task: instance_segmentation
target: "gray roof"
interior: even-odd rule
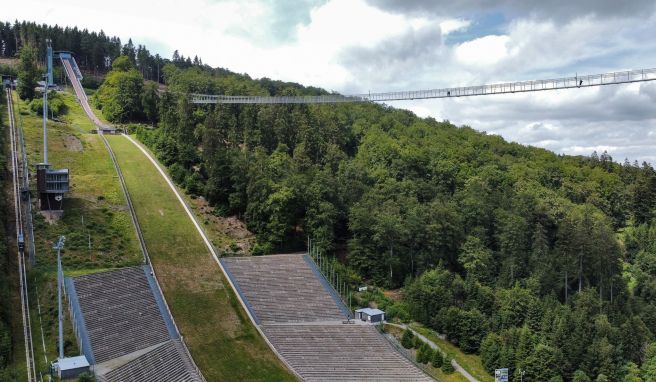
[[[362,308],[355,311],[359,313],[364,313],[370,316],[381,315],[379,314],[384,314],[384,311],[378,309],[368,308]]]
[[[69,173],[69,169],[48,169],[46,170],[47,174],[67,174]]]
[[[81,355],[82,356],[71,357],[60,359],[57,362],[58,366],[60,370],[67,370],[76,369],[84,367],[89,367],[90,365],[85,356]]]

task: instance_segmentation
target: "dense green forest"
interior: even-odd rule
[[[142,76],[149,80],[163,82],[163,74],[161,70],[166,64],[171,63],[182,68],[203,65],[202,60],[196,56],[192,59],[176,52],[171,59],[161,57],[157,54],[153,55],[142,45],[134,45],[131,39],[123,45],[119,37],[106,35],[103,31],[97,32],[84,29],[46,25],[25,21],[21,22],[15,21],[13,24],[9,22],[0,23],[0,57],[12,58],[17,56],[22,48],[31,47],[38,53],[39,62],[43,63],[45,59],[46,39],[50,39],[54,51],[68,51],[73,53],[79,66],[83,72],[90,73],[103,74],[110,70],[113,60],[122,54],[128,56]]]
[[[205,197],[225,214],[238,214],[259,237],[254,255],[301,248],[307,235],[325,252],[337,254],[362,280],[390,288],[404,287],[404,300],[391,308],[399,316],[416,320],[444,334],[466,352],[479,352],[488,370],[503,366],[526,370],[526,380],[638,380],[652,380],[656,358],[653,350],[646,351],[656,332],[656,272],[654,205],[656,193],[656,175],[650,164],[615,163],[607,153],[585,157],[559,156],[544,150],[506,142],[501,138],[430,119],[421,119],[408,112],[374,104],[245,106],[241,105],[193,106],[182,95],[188,91],[233,94],[304,94],[304,89],[282,85],[270,87],[239,75],[225,75],[200,68],[184,69],[168,66],[163,72],[170,92],[161,97],[158,129],[140,128],[138,137],[153,148],[177,182],[191,194]]]
[[[625,161],[620,165],[607,153],[585,157],[557,155],[545,150],[507,142],[503,138],[429,118],[421,119],[410,112],[372,103],[332,105],[190,105],[186,93],[299,95],[320,94],[325,91],[267,79],[256,79],[203,65],[164,65],[161,73],[167,89],[159,96],[140,69],[136,51],[124,47],[94,98],[106,118],[114,122],[149,122],[137,128],[137,135],[168,167],[173,179],[194,197],[205,197],[223,215],[238,215],[258,237],[253,255],[303,249],[308,236],[325,253],[335,255],[347,270],[353,287],[363,282],[387,288],[402,288],[402,299],[385,307],[396,318],[417,321],[440,332],[466,352],[480,354],[486,368],[509,367],[512,373],[524,369],[526,381],[656,381],[656,216],[656,173],[650,164]]]

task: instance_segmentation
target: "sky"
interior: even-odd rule
[[[346,94],[439,88],[560,77],[656,67],[656,0],[578,0],[574,1],[524,0],[237,0],[134,1],[22,0],[3,10],[5,20],[25,20],[105,31],[109,35],[118,35],[124,43],[131,37],[134,43],[146,45],[150,51],[170,58],[175,48],[186,56],[198,55],[207,65],[223,67],[255,78],[266,77],[316,86]],[[429,116],[501,136],[508,140],[544,148],[563,154],[586,155],[607,151],[618,163],[627,159],[656,163],[656,86],[655,82],[531,93],[448,99],[390,102],[392,106],[408,109],[423,117]]]

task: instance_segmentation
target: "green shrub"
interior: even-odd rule
[[[91,374],[87,373],[83,373],[78,376],[78,382],[94,382],[96,381],[95,377]]]
[[[397,319],[402,322],[407,322],[411,321],[411,317],[409,312],[409,308],[407,303],[402,301],[397,301],[387,306],[385,310],[386,314],[385,315],[387,320],[393,319]]]
[[[444,359],[441,352],[440,351],[436,349],[433,353],[433,355],[431,361],[432,366],[436,368],[441,368],[443,364],[444,360]]]
[[[418,362],[422,364],[426,364],[430,362],[433,356],[433,351],[429,345],[425,343],[423,343],[419,349],[416,356]]]
[[[101,81],[97,78],[90,76],[84,76],[81,82],[82,85],[85,90],[88,88],[89,89],[98,89],[101,84]]]
[[[418,350],[423,345],[423,341],[417,337],[415,337],[413,347]]]
[[[572,382],[591,382],[591,380],[584,371],[580,370],[576,370],[573,375],[573,377]]]
[[[442,364],[441,369],[444,373],[449,374],[450,374],[456,371],[455,370],[452,364],[452,362],[451,358],[447,357],[445,357]]]
[[[403,334],[401,339],[401,343],[404,348],[409,349],[413,347],[414,347],[414,335],[411,330],[407,329],[403,332]]]
[[[61,96],[56,92],[50,91],[48,95],[48,117],[57,117],[66,114],[67,108]],[[29,103],[29,107],[32,112],[39,114],[43,113],[43,101],[42,97],[36,97]]]
[[[252,249],[251,251],[251,255],[254,256],[259,256],[266,255],[272,253],[273,249],[272,245],[269,243],[256,243]]]

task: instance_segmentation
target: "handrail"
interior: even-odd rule
[[[424,364],[420,364],[410,353],[408,350],[399,345],[398,341],[394,338],[390,337],[391,335],[383,331],[383,327],[384,323],[377,325],[377,330],[382,337],[397,351],[405,358],[418,368],[428,376],[433,379],[435,379],[439,382],[440,380],[430,373],[428,368]]]
[[[578,88],[649,81],[656,81],[656,68],[632,70],[569,77],[490,84],[471,86],[430,89],[424,90],[374,93],[347,95],[333,94],[314,96],[262,96],[190,94],[191,103],[200,104],[322,104],[360,102],[385,102],[390,101],[463,97],[552,90]]]

